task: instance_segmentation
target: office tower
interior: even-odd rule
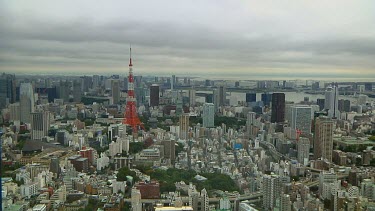
[[[193,191],[193,192],[189,194],[189,206],[193,207],[193,210],[209,211],[209,201],[208,194],[206,190],[207,189],[203,189],[200,193],[196,191]]]
[[[180,139],[187,140],[188,140],[189,124],[189,117],[191,116],[187,115],[181,115],[179,118],[180,133],[179,136],[180,134]]]
[[[34,91],[32,85],[29,83],[22,83],[20,87],[20,121],[24,123],[31,123],[31,113],[34,112],[34,105],[35,101],[34,96]]]
[[[140,106],[145,104],[146,96],[146,91],[148,91],[148,89],[143,87],[142,85],[141,87],[137,87],[134,89],[135,97],[137,100],[136,102],[137,106]]]
[[[194,87],[190,89],[189,92],[189,105],[191,106],[195,106],[196,102],[196,92],[194,88]]]
[[[332,87],[330,86],[326,89],[325,94],[325,104],[324,108],[327,109],[328,109],[328,116],[332,118],[339,118],[340,114],[340,113],[338,110],[338,98],[339,94],[338,87],[336,86]]]
[[[59,98],[64,100],[65,103],[69,102],[70,86],[70,85],[68,81],[60,81],[60,84],[58,88]]]
[[[312,113],[312,109],[310,106],[302,105],[296,105],[291,107],[291,123],[290,125],[292,129],[297,130],[297,129],[301,131],[304,134],[310,134],[311,132]]]
[[[81,80],[82,88],[83,92],[88,92],[91,88],[92,90],[93,81],[92,77],[88,76],[83,76],[82,78],[81,76]]]
[[[270,107],[270,105],[272,98],[272,94],[268,93],[262,93],[261,96],[261,100],[265,106]]]
[[[338,110],[341,112],[350,112],[350,108],[351,104],[350,100],[345,100],[341,99],[339,100],[338,101]]]
[[[279,198],[281,189],[280,191],[281,186],[280,177],[277,175],[264,175],[263,178],[263,186],[262,190],[263,196],[263,209],[266,210],[273,210],[273,209],[276,205],[276,200]]]
[[[112,83],[112,103],[114,104],[118,104],[120,99],[120,90],[119,81],[117,80],[113,80]]]
[[[256,93],[246,93],[246,101],[247,103],[252,102],[256,102]]]
[[[372,91],[373,87],[373,84],[371,83],[365,83],[365,91]]]
[[[81,88],[81,83],[78,81],[74,81],[73,84],[73,101],[79,103],[81,102],[82,93]]]
[[[253,129],[256,117],[256,113],[254,112],[248,112],[247,115],[246,127],[246,131],[248,135],[248,136],[252,137],[254,136],[253,131]]]
[[[214,104],[210,103],[205,103],[203,107],[203,127],[210,128],[210,127],[214,127],[214,120],[215,108]]]
[[[171,90],[174,90],[175,89],[176,81],[176,76],[174,75],[172,75],[171,81],[170,85],[171,83]]]
[[[20,103],[14,103],[9,105],[10,115],[10,121],[12,122],[16,121],[20,121]]]
[[[131,201],[132,211],[142,211],[141,194],[140,190],[136,189],[138,188],[133,187],[131,191]]]
[[[53,157],[51,158],[50,167],[50,171],[55,174],[56,174],[57,177],[59,177],[60,171],[61,173],[60,166],[60,162],[58,157]]]
[[[357,105],[365,105],[367,102],[368,96],[363,94],[360,94],[358,97],[357,101]]]
[[[178,116],[184,113],[183,106],[183,104],[182,93],[178,94],[177,93],[176,108],[176,115]]]
[[[93,81],[92,88],[95,89],[99,87],[100,85],[100,79],[99,75],[93,75]]]
[[[331,192],[333,187],[334,189],[335,184],[337,181],[337,175],[332,169],[329,171],[324,171],[320,172],[319,177],[319,192],[320,198],[325,199],[330,199],[331,197]]]
[[[285,94],[283,93],[273,93],[272,96],[272,105],[271,122],[274,123],[280,123],[284,122],[285,118]]]
[[[58,98],[58,95],[56,85],[55,87],[49,88],[47,89],[48,101],[50,103],[54,102],[54,100]]]
[[[164,148],[164,157],[165,159],[169,159],[171,160],[171,164],[173,165],[175,161],[175,140],[164,140],[162,141]]]
[[[320,86],[319,87],[319,82],[314,82],[312,85],[312,90],[319,90]]]
[[[297,142],[297,158],[298,162],[306,166],[308,163],[309,159],[310,141],[309,139],[304,137],[300,137],[298,141]]]
[[[205,97],[205,102],[208,103],[213,103],[214,101],[214,95],[212,94],[206,94]]]
[[[316,103],[319,107],[319,108],[321,112],[324,108],[325,104],[325,99],[317,99],[317,103]]]
[[[332,162],[333,139],[333,123],[332,119],[324,116],[319,116],[321,117],[316,118],[315,123],[314,145],[314,155],[315,159],[319,159],[320,158],[328,160],[330,162]]]
[[[152,107],[156,106],[159,106],[159,100],[160,94],[159,85],[155,84],[154,84],[150,86],[150,106]]]
[[[41,112],[32,112],[31,115],[31,136],[32,140],[40,140],[44,137],[48,136],[48,133],[50,125],[50,114],[48,111],[45,111]]]
[[[8,104],[16,102],[15,101],[15,96],[16,92],[15,85],[15,77],[16,76],[3,73],[0,77],[0,109],[5,108]]]
[[[205,85],[206,87],[211,86],[211,81],[207,79],[205,81]]]
[[[226,104],[226,87],[224,86],[219,86],[218,89],[217,89],[214,97],[216,98],[215,101],[215,103],[219,106],[225,106]]]
[[[290,197],[291,196],[287,194],[283,194],[281,195],[280,206],[280,211],[291,211],[292,203]]]

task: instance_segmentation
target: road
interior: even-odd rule
[[[260,192],[254,192],[256,193],[244,194],[239,196],[238,200],[242,201],[245,200],[253,200],[261,198],[264,195]],[[153,203],[151,204],[160,203],[171,203],[171,200],[169,199],[141,199],[141,202],[144,203]],[[217,203],[222,198],[212,197],[214,198],[209,198],[209,202],[212,203]],[[189,197],[184,196],[186,197],[181,197],[183,203],[188,203],[189,201]],[[237,200],[237,197],[229,197],[227,198],[231,201],[233,201]],[[125,199],[125,202],[131,202],[131,200],[132,199],[129,198]]]

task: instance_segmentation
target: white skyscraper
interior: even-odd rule
[[[300,163],[306,166],[307,165],[309,160],[309,156],[310,142],[308,138],[300,137],[297,143],[297,150],[298,156],[297,158],[299,163]]]
[[[194,106],[196,103],[196,92],[194,88],[193,88],[189,90],[189,102],[190,106]]]
[[[333,87],[329,86],[325,92],[325,103],[324,108],[327,109],[328,109],[328,116],[332,118],[337,117],[335,118],[339,118],[340,114],[339,110],[338,109],[338,98],[339,94],[338,87],[336,86]]]
[[[21,83],[20,90],[20,121],[24,123],[31,123],[31,113],[34,112],[34,105],[35,101],[34,96],[34,91],[32,86],[31,83]]]
[[[137,188],[132,188],[131,193],[131,202],[132,210],[135,211],[142,211],[141,195],[140,190],[136,189]]]
[[[203,107],[203,127],[210,128],[210,127],[214,127],[214,118],[215,108],[213,103],[205,103]]]
[[[280,177],[277,175],[264,175],[263,178],[263,185],[262,189],[263,197],[263,209],[266,210],[273,210],[273,209],[276,205],[276,199],[278,199],[280,195],[280,185],[281,187],[280,181]]]
[[[311,132],[312,114],[311,116],[312,111],[311,107],[306,105],[295,105],[291,107],[291,122],[290,126],[295,130],[299,129],[300,130],[301,130],[303,134],[310,134]]]

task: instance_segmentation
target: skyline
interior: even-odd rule
[[[114,1],[92,4],[88,1],[35,1],[31,2],[12,1],[6,2],[2,1],[0,5],[1,20],[0,71],[21,74],[70,74],[79,72],[81,75],[94,73],[109,74],[126,74],[129,55],[128,48],[132,45],[135,74],[150,75],[184,75],[225,77],[230,76],[264,77],[277,79],[286,78],[316,79],[327,78],[327,80],[341,78],[345,79],[362,78],[370,80],[375,78],[375,40],[374,5],[369,1],[333,1],[320,3],[292,1],[288,3],[267,1],[262,3],[254,1],[226,1],[185,2],[163,1],[158,3],[121,1]]]

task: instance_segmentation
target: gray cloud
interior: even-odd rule
[[[285,8],[271,10],[270,14],[248,14],[243,11],[236,16],[236,12],[228,11],[230,18],[220,17],[216,21],[207,6],[207,13],[186,15],[195,10],[184,10],[181,15],[153,19],[144,14],[138,17],[123,15],[108,18],[92,17],[83,11],[83,17],[79,17],[79,11],[70,16],[68,13],[57,18],[49,14],[43,14],[33,7],[24,15],[10,6],[2,11],[4,15],[0,21],[0,63],[0,71],[11,71],[28,72],[40,70],[47,71],[74,70],[79,69],[88,73],[99,70],[124,71],[127,64],[129,43],[133,45],[135,65],[141,74],[154,72],[167,73],[176,72],[180,73],[188,71],[194,74],[200,74],[204,71],[208,72],[240,74],[244,73],[253,74],[276,71],[279,75],[292,73],[302,75],[311,72],[318,74],[344,74],[372,75],[375,67],[375,33],[367,21],[373,16],[364,14],[362,18],[366,20],[352,27],[353,31],[344,27],[335,27],[328,31],[325,22],[317,23],[319,19],[327,15],[325,11],[318,10],[322,15],[314,22],[309,17],[300,19],[316,26],[307,27],[287,15]],[[215,7],[215,12],[224,12],[227,5],[221,5],[225,8]],[[362,31],[355,30],[365,26]],[[335,26],[345,23],[338,22]],[[277,21],[279,15],[282,20]],[[262,5],[258,5],[261,11]]]

